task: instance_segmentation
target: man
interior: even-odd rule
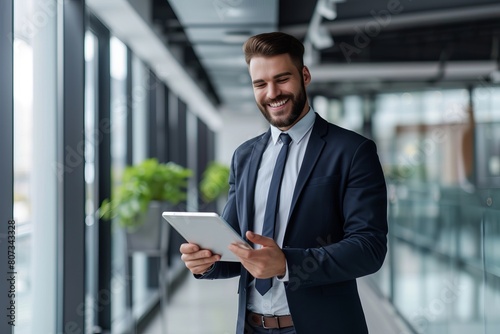
[[[373,273],[381,267],[386,253],[386,188],[375,145],[371,140],[327,122],[310,109],[305,88],[311,81],[310,71],[303,64],[304,47],[300,41],[286,34],[276,32],[252,36],[243,46],[257,105],[270,124],[269,131],[246,142],[236,149],[232,160],[228,201],[222,215],[255,249],[247,249],[232,244],[229,249],[240,258],[241,263],[221,262],[219,256],[192,244],[183,244],[180,249],[183,260],[195,277],[209,279],[234,277],[240,274],[237,333],[359,334],[368,332],[357,290],[356,278]],[[284,157],[279,154],[285,147],[285,163],[280,185],[274,181],[275,165],[281,165]],[[277,212],[268,214],[267,209],[277,205]]]

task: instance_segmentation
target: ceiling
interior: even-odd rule
[[[479,80],[494,80],[489,74],[499,70],[500,58],[500,4],[498,0],[322,0],[314,1],[288,0],[153,0],[153,21],[164,36],[168,46],[181,50],[186,65],[215,104],[235,112],[255,111],[255,104],[247,68],[241,48],[243,42],[251,35],[277,30],[289,33],[304,41],[308,47],[306,63],[310,68],[313,80],[308,92],[314,95],[338,96],[348,94],[433,85],[456,85],[473,84]],[[334,2],[336,19],[330,20],[319,14],[320,9]],[[316,41],[319,35],[327,44],[320,48]]]

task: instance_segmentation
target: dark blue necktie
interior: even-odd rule
[[[262,235],[274,239],[274,234],[276,218],[279,206],[279,197],[283,174],[288,152],[288,148],[292,138],[287,133],[281,133],[280,138],[283,144],[277,158],[270,185],[267,201],[264,219]],[[256,279],[255,287],[260,294],[263,295],[272,287],[272,278],[266,279]]]

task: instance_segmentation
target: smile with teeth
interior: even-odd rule
[[[280,107],[281,106],[285,104],[289,99],[284,99],[286,100],[276,101],[278,102],[269,103],[269,107],[270,106],[274,108]]]

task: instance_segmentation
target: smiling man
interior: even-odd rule
[[[249,250],[232,244],[229,249],[239,257],[239,263],[221,262],[220,256],[189,242],[181,246],[182,259],[196,278],[213,279],[240,276],[237,333],[335,334],[360,334],[368,332],[357,290],[356,278],[373,273],[382,265],[387,250],[386,187],[375,144],[367,138],[329,123],[313,111],[308,102],[306,88],[312,80],[309,70],[303,63],[304,46],[295,37],[278,32],[257,35],[249,38],[243,47],[251,78],[257,106],[271,125],[267,132],[244,143],[236,149],[232,160],[228,201],[222,215],[254,248]]]

